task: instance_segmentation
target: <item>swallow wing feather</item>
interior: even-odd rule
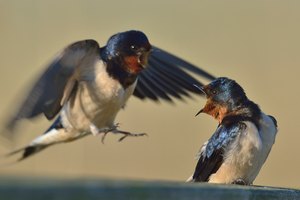
[[[228,125],[224,124],[220,124],[215,132],[209,140],[204,145],[201,149],[200,153],[200,157],[196,166],[195,171],[193,175],[193,180],[197,182],[205,182],[209,180],[210,175],[214,174],[219,168],[223,162],[224,154],[224,148],[225,150],[239,134],[245,130],[246,126],[243,122],[240,122]]]
[[[182,99],[183,95],[189,97],[189,92],[190,92],[202,95],[202,93],[192,85],[195,84],[202,86],[203,84],[197,80],[187,72],[189,72],[194,75],[211,80],[215,79],[215,77],[206,72],[190,63],[187,62],[178,57],[167,52],[157,47],[153,47],[153,51],[149,59],[148,66],[139,76],[138,82],[134,94],[135,96],[141,99],[145,99],[148,98],[155,101],[159,101],[161,99],[172,102],[172,97],[178,99]]]
[[[32,118],[42,113],[50,120],[55,117],[76,87],[77,82],[88,77],[86,73],[99,56],[99,46],[97,42],[93,40],[86,40],[82,41],[76,42],[68,46],[61,52],[58,55],[50,64],[44,72],[35,83],[17,112],[15,116],[12,117],[8,124],[7,128],[13,129],[19,119],[28,118]]]

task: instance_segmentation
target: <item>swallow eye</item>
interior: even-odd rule
[[[135,45],[131,45],[130,47],[132,50],[136,50],[136,46]]]
[[[216,95],[215,94],[218,92],[216,90],[212,90],[212,94]]]

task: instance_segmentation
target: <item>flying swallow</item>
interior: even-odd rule
[[[191,97],[189,93],[201,94],[198,90],[192,86],[192,82],[203,85],[190,75],[187,71],[204,78],[212,80],[213,76],[191,64],[169,53],[151,45],[146,35],[140,31],[133,30],[119,33],[110,37],[106,45],[102,47],[94,40],[85,40],[73,43],[60,52],[33,86],[20,108],[9,122],[7,128],[12,131],[21,119],[30,119],[43,113],[48,120],[55,120],[49,129],[43,134],[35,139],[28,145],[9,154],[10,155],[22,152],[20,161],[50,146],[55,144],[73,141],[90,134],[95,135],[104,134],[110,132],[123,134],[120,141],[129,136],[141,136],[146,134],[142,133],[136,134],[120,130],[114,121],[118,112],[124,107],[129,97],[133,95],[141,99],[150,99],[154,101],[165,100],[171,103],[173,98],[180,99],[184,97]]]
[[[227,184],[237,184],[248,185],[252,184],[266,160],[275,141],[275,137],[277,132],[277,123],[274,117],[263,113],[257,104],[248,99],[242,87],[233,80],[227,78],[221,77],[202,87],[198,87],[206,96],[207,100],[205,106],[196,115],[203,113],[210,115],[219,122],[217,129],[208,141],[204,143],[199,153],[199,158],[193,175],[187,180],[191,182],[203,182]]]

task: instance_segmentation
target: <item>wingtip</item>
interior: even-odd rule
[[[197,66],[189,62],[184,59],[177,56],[167,51],[152,45],[154,54],[153,55],[154,58],[161,60],[170,60],[174,63],[170,63],[172,64],[176,63],[180,68],[183,68],[198,75],[199,76],[201,76],[211,81],[217,78],[213,75],[204,70]]]

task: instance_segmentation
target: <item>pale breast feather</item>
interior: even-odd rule
[[[201,150],[200,157],[196,166],[193,178],[196,181],[203,182],[208,181],[211,175],[218,171],[219,167],[222,165],[224,157],[224,150],[230,146],[234,140],[241,132],[245,130],[246,126],[244,123],[240,122],[239,123],[233,124],[229,126],[226,126],[222,124],[220,125],[204,147]]]
[[[71,101],[65,106],[63,114],[67,116],[71,126],[72,127],[79,130],[89,130],[91,123],[92,123],[100,129],[106,127],[112,126],[115,118],[118,112],[125,104],[130,96],[133,92],[136,83],[132,84],[132,85],[125,89],[122,86],[117,80],[112,78],[106,71],[106,67],[104,63],[100,60],[95,63],[94,70],[95,70],[94,77],[80,82],[76,93],[73,98],[75,98],[73,102]]]
[[[136,85],[136,81],[130,86],[125,89],[123,87],[118,80],[112,77],[107,73],[105,64],[100,60],[96,64],[95,68],[95,72],[96,76],[95,80],[93,84],[93,88],[96,93],[98,97],[99,101],[104,102],[108,101],[111,102],[117,106],[123,107],[125,103],[132,94],[134,90]]]

